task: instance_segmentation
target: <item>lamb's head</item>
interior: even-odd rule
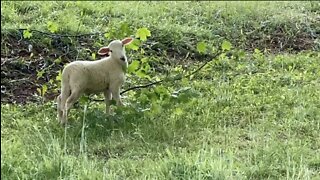
[[[131,43],[133,39],[131,38],[126,38],[122,40],[115,40],[111,42],[110,43],[107,47],[103,47],[99,49],[98,54],[103,55],[111,54],[111,58],[125,62],[127,61],[126,53],[125,52],[125,48],[124,46],[129,44]]]

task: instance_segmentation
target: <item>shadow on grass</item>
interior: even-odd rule
[[[117,107],[113,108],[115,112],[111,115],[107,115],[103,109],[97,109],[93,107],[89,107],[85,113],[84,109],[79,108],[75,110],[71,110],[68,125],[68,132],[72,137],[77,137],[81,136],[83,129],[87,137],[99,139],[104,138],[111,136],[112,132],[116,131],[125,132],[131,132],[135,130],[135,127],[142,123],[145,119],[143,118],[144,116],[143,112],[137,112],[134,108],[130,107]]]

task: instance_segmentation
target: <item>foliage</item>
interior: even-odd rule
[[[13,29],[22,27],[46,31],[75,34],[98,32],[107,32],[106,37],[111,39],[116,38],[113,34],[120,29],[124,34],[118,34],[122,37],[133,33],[128,30],[140,27],[147,27],[153,34],[153,39],[156,39],[160,47],[176,46],[180,46],[197,43],[197,39],[206,39],[209,44],[221,43],[224,39],[228,39],[235,47],[252,50],[255,48],[264,49],[266,48],[275,51],[287,50],[292,51],[313,48],[315,51],[317,48],[315,40],[318,39],[319,25],[317,11],[320,3],[312,2],[206,2],[165,2],[161,3],[155,2],[118,2],[114,3],[94,2],[51,2],[47,3],[33,2],[21,2],[23,3],[5,1],[1,3],[2,17],[5,21],[2,22],[2,29]],[[142,40],[149,34],[141,29]],[[6,32],[1,34],[8,35]]]

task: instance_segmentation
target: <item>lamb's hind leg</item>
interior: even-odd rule
[[[69,97],[68,97],[66,101],[64,110],[63,111],[63,117],[61,123],[63,124],[67,123],[68,112],[73,105],[79,98],[81,94],[79,91],[74,91],[74,93],[73,91]]]
[[[57,118],[59,122],[61,122],[63,114],[63,110],[61,104],[61,93],[57,98],[57,111],[58,117]]]

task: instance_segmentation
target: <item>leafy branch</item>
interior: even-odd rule
[[[135,90],[138,89],[146,88],[151,86],[159,84],[165,81],[172,81],[172,82],[183,79],[183,78],[187,78],[197,73],[209,63],[214,60],[220,55],[221,55],[221,51],[219,51],[210,57],[213,59],[205,62],[195,70],[192,72],[184,76],[182,75],[177,75],[171,78],[169,77],[167,77],[161,80],[149,83],[144,85],[134,86],[129,88],[125,90],[120,93],[121,95],[129,91]],[[92,101],[103,101],[105,100],[97,99],[89,99]]]
[[[164,81],[173,81],[180,80],[184,78],[187,78],[197,73],[198,72],[210,62],[212,61],[222,53],[220,52],[218,52],[214,55],[213,55],[211,60],[205,62],[195,70],[189,74],[184,76],[180,75],[176,75],[175,77],[171,78],[166,78],[158,81],[152,82],[148,84],[136,86],[129,88],[125,90],[120,93],[121,95],[129,91],[137,89],[146,88],[151,86],[154,85],[158,84]]]

